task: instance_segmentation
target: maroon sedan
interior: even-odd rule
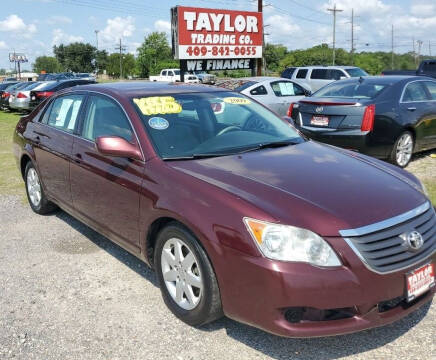
[[[37,214],[45,214],[59,207],[117,243],[156,269],[164,301],[175,315],[190,325],[202,325],[224,315],[282,336],[301,337],[343,334],[383,325],[404,317],[432,299],[435,292],[436,234],[436,213],[419,181],[412,175],[398,168],[363,155],[305,139],[290,124],[251,99],[226,90],[192,84],[127,83],[80,86],[55,95],[18,123],[14,139],[14,151],[25,182],[30,205]]]

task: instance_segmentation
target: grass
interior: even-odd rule
[[[22,178],[18,170],[15,159],[12,152],[12,138],[15,127],[20,117],[19,114],[0,111],[0,194],[5,194],[24,195],[24,186]]]
[[[20,116],[19,114],[0,111],[0,194],[13,194],[24,195],[24,187],[22,179],[17,167],[12,151],[12,139],[14,130]],[[431,180],[425,179],[424,183],[429,193],[429,196],[433,204],[436,204],[436,182],[432,176]]]

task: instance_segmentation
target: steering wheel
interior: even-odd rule
[[[241,127],[232,125],[222,129],[222,130],[218,132],[216,136],[219,136],[224,134],[230,131],[242,130],[241,129]]]

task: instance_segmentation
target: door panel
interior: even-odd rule
[[[136,144],[136,138],[125,114],[117,103],[104,96],[90,96],[87,102],[87,108],[80,131],[82,136],[74,139],[70,174],[73,205],[77,211],[100,227],[105,232],[115,236],[136,251],[139,251],[139,205],[142,180],[143,162],[119,157],[112,157],[100,154],[97,150],[95,144],[95,139],[100,136],[119,136],[128,141]]]
[[[76,126],[84,96],[82,95],[71,95],[56,98],[45,113],[41,123],[37,123],[33,132],[33,137],[39,144],[35,149],[35,154],[41,178],[48,196],[68,205],[72,203],[69,181],[71,154],[74,136],[72,135]]]

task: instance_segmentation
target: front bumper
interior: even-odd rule
[[[241,322],[257,327],[274,334],[287,337],[315,337],[345,334],[381,326],[391,323],[408,315],[432,299],[435,292],[435,287],[411,303],[407,303],[401,299],[406,295],[406,286],[405,273],[430,261],[436,262],[436,254],[411,268],[389,274],[381,275],[367,269],[342,238],[329,238],[328,241],[333,245],[343,262],[343,266],[335,268],[321,268],[306,264],[273,261],[262,257],[241,256],[240,252],[227,248],[222,261],[226,268],[219,278],[223,307],[227,316]],[[295,323],[288,312],[304,308],[308,316]]]

